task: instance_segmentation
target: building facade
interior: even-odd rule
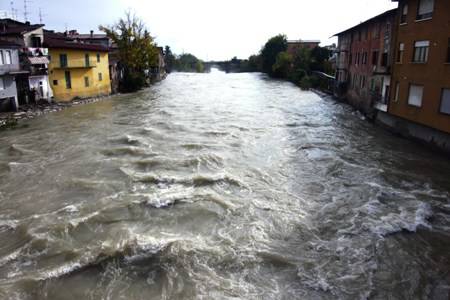
[[[307,48],[308,49],[313,49],[319,46],[320,42],[320,40],[288,40],[287,43],[287,52],[292,55],[294,55],[301,49]]]
[[[16,76],[16,80],[18,93],[19,105],[31,103],[35,103],[41,100],[51,101],[53,94],[49,81],[48,70],[48,49],[43,47],[44,39],[44,24],[31,24],[28,22],[25,23],[9,19],[0,19],[0,38],[7,41],[20,45],[20,64],[23,74]]]
[[[111,93],[111,88],[109,70],[108,49],[100,45],[92,45],[75,41],[62,34],[58,34],[47,32],[45,41],[46,45],[49,49],[49,53],[51,58],[49,66],[51,87],[52,87],[56,101],[66,102],[78,98],[85,98],[108,95]]]
[[[338,52],[336,66],[336,81],[337,85],[336,94],[340,97],[344,98],[352,105],[365,113],[371,117],[375,115],[376,109],[387,111],[387,105],[390,93],[391,75],[393,59],[393,51],[394,29],[396,10],[390,10],[340,33],[336,34],[338,37]]]
[[[449,134],[450,130],[450,0],[400,0],[398,11],[397,37],[395,47],[396,55],[392,82],[393,86],[389,106],[389,114],[425,127],[434,129]],[[433,134],[431,132],[427,135],[431,138]]]
[[[13,111],[17,110],[19,105],[18,101],[17,90],[16,84],[15,77],[20,71],[19,54],[19,50],[20,46],[14,43],[0,40],[0,112],[9,111]]]

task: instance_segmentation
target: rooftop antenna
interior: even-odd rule
[[[11,13],[11,19],[16,20],[17,18],[16,13],[17,15],[17,13],[14,7],[14,1],[12,0],[10,1]]]
[[[29,13],[28,12],[28,4],[31,2],[28,0],[24,0],[24,18],[25,22],[28,22],[28,17]]]
[[[43,16],[45,15],[42,14],[42,10],[43,9],[39,8],[39,20],[40,24],[43,24]]]

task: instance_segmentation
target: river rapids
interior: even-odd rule
[[[20,123],[18,128],[2,131],[0,135],[0,299],[332,299],[450,299],[450,162],[448,158],[407,140],[397,137],[370,123],[348,106],[299,89],[290,83],[268,79],[263,74],[225,74],[217,71],[210,74],[172,74],[164,81],[136,94],[116,96],[110,100],[80,106]]]

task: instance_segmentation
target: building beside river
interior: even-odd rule
[[[397,12],[397,37],[395,47],[396,58],[394,67],[392,80],[393,92],[391,93],[388,111],[389,115],[380,115],[381,119],[392,126],[397,128],[406,134],[435,143],[450,150],[450,15],[450,0],[396,0],[400,3]]]
[[[12,42],[4,41],[0,41],[0,112],[5,111],[10,111],[17,110],[19,105],[15,77],[20,71],[19,54],[19,50],[20,46]]]
[[[18,105],[31,103],[35,103],[41,100],[50,101],[53,96],[49,81],[48,70],[48,49],[43,47],[44,39],[44,24],[31,24],[28,22],[25,23],[10,19],[0,19],[0,39],[14,43],[19,45],[19,59],[21,72],[17,73],[15,77],[18,99]]]
[[[304,40],[301,39],[297,40],[288,40],[287,43],[287,52],[292,55],[294,55],[301,49],[307,48],[308,49],[313,49],[319,46],[320,42],[320,40]]]
[[[111,94],[111,87],[109,71],[108,54],[109,48],[99,44],[91,44],[78,41],[70,37],[66,34],[56,33],[50,31],[46,31],[45,38],[45,44],[49,49],[51,59],[49,67],[51,84],[57,101],[70,101],[76,98],[86,98],[107,95]]]
[[[344,96],[352,105],[369,115],[373,115],[376,108],[387,112],[387,106],[390,90],[392,65],[393,61],[393,52],[392,48],[396,9],[381,14],[337,34],[339,45],[338,50],[336,79],[341,90],[339,92],[340,96]]]
[[[450,152],[450,0],[393,0],[399,3],[398,8],[384,13],[342,32],[337,35],[339,40],[335,92],[337,96],[347,99],[349,103],[375,118],[380,123],[403,135],[433,144]]]

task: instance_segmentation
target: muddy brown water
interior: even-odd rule
[[[19,128],[0,132],[0,299],[397,299],[448,299],[450,288],[450,162],[447,158],[412,142],[395,136],[367,122],[348,106],[301,90],[287,82],[270,80],[261,74],[228,74],[214,72],[210,74],[171,74],[165,81],[139,93],[81,106],[20,123]]]

